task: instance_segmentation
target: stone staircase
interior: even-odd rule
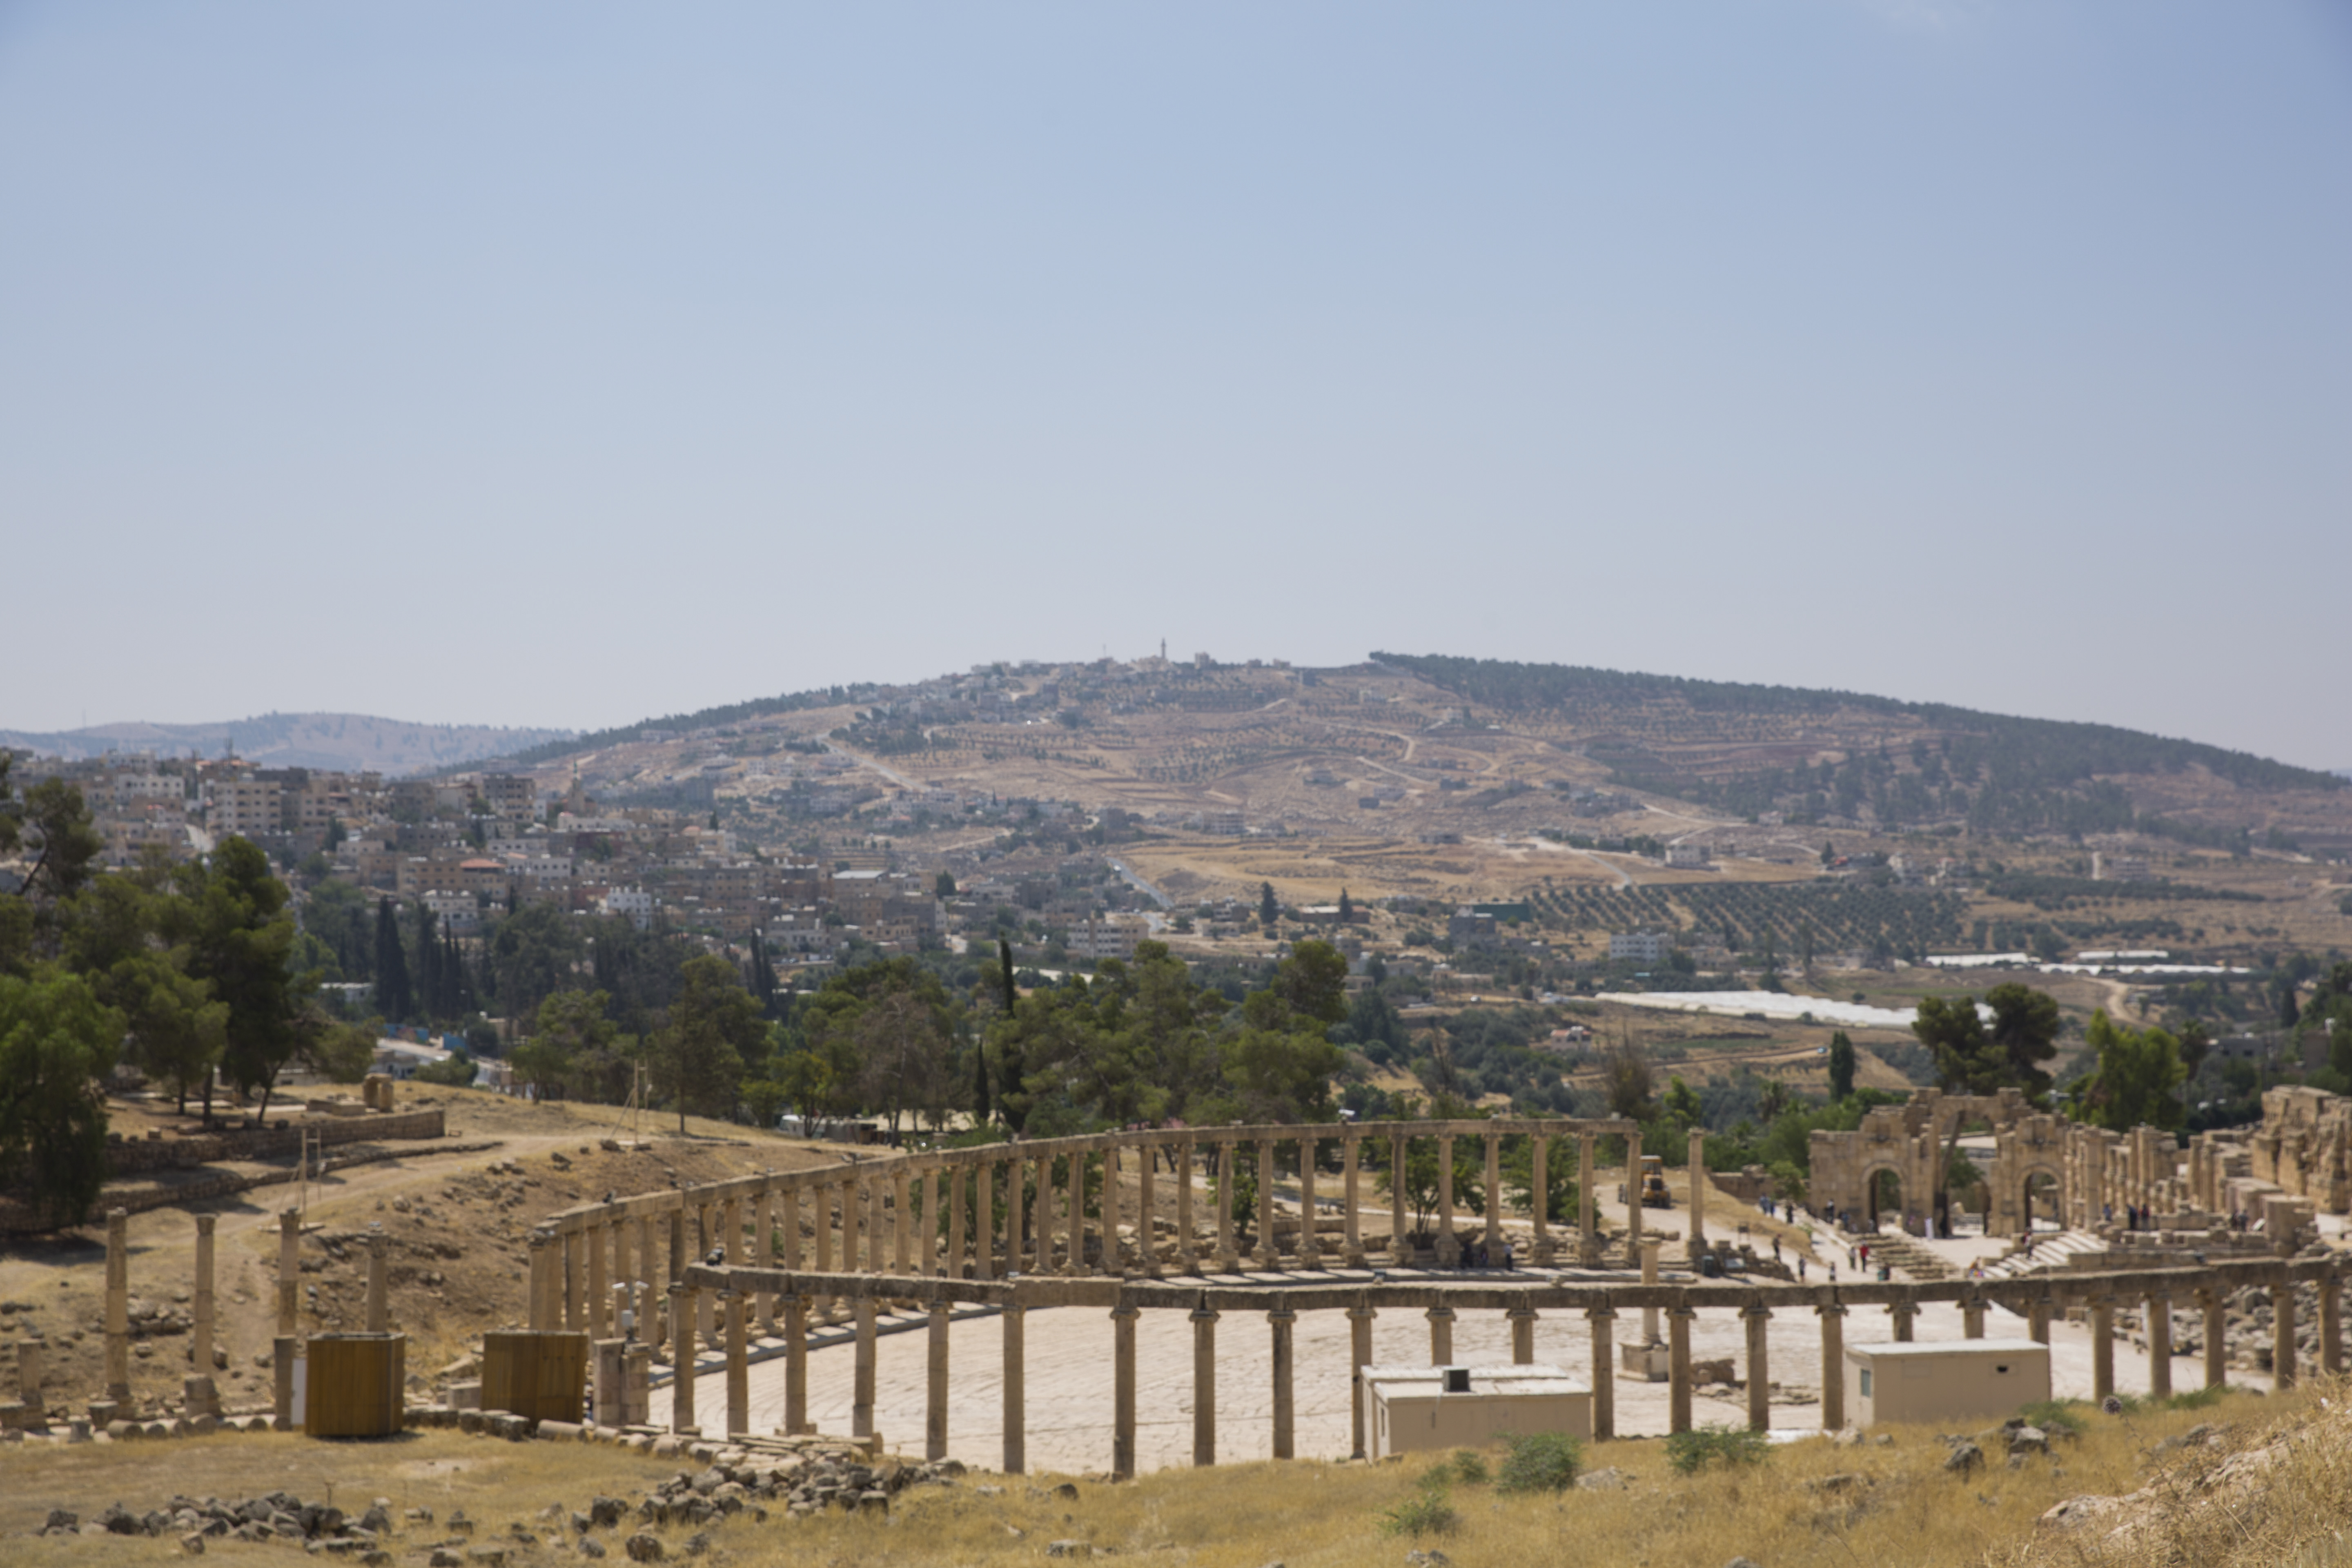
[[[1871,1260],[1874,1267],[1882,1262],[1888,1264],[1899,1274],[1917,1281],[1932,1281],[1955,1278],[1955,1269],[1937,1256],[1899,1230],[1889,1230],[1864,1238],[1872,1248]]]
[[[2036,1234],[2033,1254],[2029,1258],[2021,1247],[2013,1244],[2010,1251],[1999,1258],[1982,1265],[1982,1275],[1988,1279],[2014,1279],[2035,1273],[2065,1270],[2073,1255],[2084,1252],[2106,1250],[2107,1243],[2093,1234],[2076,1229],[2060,1232]]]

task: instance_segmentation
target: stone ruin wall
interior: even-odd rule
[[[2014,1089],[1992,1097],[1951,1097],[1933,1089],[1919,1090],[1902,1105],[1872,1108],[1855,1131],[1811,1133],[1810,1194],[1814,1205],[1869,1220],[1872,1180],[1882,1171],[1893,1171],[1902,1185],[1902,1213],[1891,1215],[1916,1230],[1940,1188],[1944,1152],[1956,1121],[1984,1120],[1992,1125],[1995,1152],[1986,1177],[1990,1197],[1988,1228],[1996,1234],[2020,1234],[2026,1228],[2026,1184],[2041,1175],[2055,1182],[2059,1211],[2068,1227],[2091,1231],[2119,1224],[2127,1207],[2137,1207],[2190,1230],[2226,1226],[2231,1215],[2298,1227],[2314,1214],[2352,1214],[2352,1100],[2299,1085],[2268,1090],[2259,1127],[2196,1134],[2183,1150],[2169,1132],[2144,1126],[2125,1133],[2076,1125],[2063,1114],[2036,1111]]]

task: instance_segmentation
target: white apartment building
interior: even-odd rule
[[[1674,945],[1672,937],[1661,933],[1638,931],[1628,933],[1612,933],[1609,953],[1612,961],[1631,961],[1654,963],[1663,960]]]

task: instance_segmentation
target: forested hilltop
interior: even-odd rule
[[[1884,826],[1958,822],[1979,830],[2105,832],[2135,829],[2199,841],[2215,838],[2214,830],[2140,812],[2118,779],[2196,773],[2242,791],[2327,793],[2343,789],[2343,778],[2237,751],[2102,724],[2032,719],[1839,690],[1687,679],[1573,666],[1382,652],[1370,656],[1380,666],[1415,677],[1501,717],[1573,726],[1588,756],[1609,765],[1615,782],[1734,812],[1788,810],[1856,817],[1867,808]]]

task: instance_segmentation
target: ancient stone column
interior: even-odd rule
[[[1018,1274],[1026,1267],[1025,1236],[1030,1222],[1025,1215],[1026,1184],[1023,1161],[1016,1157],[1007,1163],[1005,1251],[1007,1274]]]
[[[205,1394],[210,1394],[215,1364],[215,1257],[216,1215],[196,1216],[195,1265],[193,1299],[194,1321],[191,1352],[194,1374],[205,1382]],[[217,1414],[216,1401],[208,1401],[203,1414]],[[37,1408],[37,1400],[27,1400],[28,1407]]]
[[[16,1351],[18,1399],[24,1408],[24,1415],[28,1425],[37,1426],[43,1424],[46,1409],[43,1390],[44,1376],[43,1355],[45,1342],[37,1339],[28,1339],[18,1342]]]
[[[1204,1300],[1190,1316],[1194,1331],[1193,1381],[1194,1384],[1193,1462],[1198,1468],[1215,1464],[1215,1398],[1216,1394],[1215,1328],[1219,1314]]]
[[[285,1433],[294,1429],[294,1389],[296,1363],[299,1342],[295,1336],[279,1334],[273,1341],[273,1430]]]
[[[549,1292],[548,1276],[550,1272],[549,1249],[550,1239],[546,1232],[535,1229],[528,1236],[527,1293],[526,1325],[530,1331],[545,1331],[556,1327],[547,1318]]]
[[[1596,1172],[1596,1139],[1591,1133],[1579,1134],[1580,1186],[1579,1196],[1579,1262],[1586,1268],[1597,1266],[1601,1260],[1601,1249],[1597,1224],[1595,1190]]]
[[[2036,1342],[2047,1345],[2050,1342],[2050,1327],[2053,1308],[2053,1299],[2046,1289],[2030,1304],[2028,1315],[2029,1336]]]
[[[1707,1183],[1705,1157],[1706,1131],[1700,1128],[1693,1128],[1688,1134],[1686,1171],[1689,1191],[1688,1257],[1695,1268],[1706,1249],[1705,1194]]]
[[[667,1215],[667,1263],[664,1285],[678,1282],[682,1278],[688,1260],[686,1208],[682,1197]]]
[[[889,1211],[890,1176],[877,1171],[871,1174],[866,1184],[866,1208],[863,1222],[866,1242],[866,1267],[867,1272],[877,1275],[892,1272],[891,1262],[892,1228]],[[901,1171],[895,1173],[903,1181]]]
[[[752,1216],[753,1237],[751,1258],[755,1265],[764,1270],[775,1268],[775,1236],[773,1221],[773,1191],[764,1184],[754,1196]],[[775,1327],[775,1300],[773,1292],[763,1289],[756,1292],[755,1300],[758,1320],[763,1332],[773,1333]]]
[[[873,1435],[876,1390],[876,1302],[871,1296],[860,1296],[855,1305],[856,1328],[852,1426],[852,1436],[866,1438]]]
[[[1596,1441],[1613,1439],[1613,1384],[1616,1367],[1612,1339],[1615,1312],[1605,1301],[1586,1309],[1591,1335],[1593,1398],[1592,1412],[1592,1435]]]
[[[1300,1189],[1300,1226],[1296,1252],[1299,1268],[1308,1270],[1319,1267],[1321,1249],[1318,1226],[1318,1215],[1315,1177],[1316,1140],[1310,1135],[1298,1139],[1297,1152]]]
[[[743,1260],[740,1196],[730,1195],[723,1199],[720,1207],[720,1236],[718,1245],[722,1251],[722,1263],[732,1268]]]
[[[1400,1131],[1392,1136],[1391,1147],[1391,1238],[1390,1252],[1392,1264],[1402,1267],[1414,1261],[1406,1214],[1407,1184],[1404,1179],[1410,1139]]]
[[[1429,1323],[1431,1342],[1431,1362],[1433,1366],[1449,1365],[1453,1361],[1453,1330],[1455,1315],[1454,1308],[1442,1301],[1427,1310],[1425,1315]]]
[[[1160,1146],[1149,1142],[1138,1146],[1137,1180],[1136,1268],[1145,1278],[1158,1278],[1161,1272],[1156,1243],[1156,1170],[1160,1156]],[[1116,1223],[1107,1223],[1106,1235],[1116,1237]],[[1113,1182],[1107,1189],[1116,1194],[1118,1186]]]
[[[944,1297],[936,1297],[928,1303],[926,1458],[933,1463],[945,1458],[948,1452],[950,1368],[950,1307]]]
[[[2168,1295],[2153,1295],[2147,1299],[2146,1311],[2150,1395],[2156,1398],[2166,1398],[2171,1394],[2171,1303]]]
[[[782,1236],[782,1250],[774,1262],[788,1273],[802,1271],[804,1254],[801,1231],[802,1221],[801,1186],[796,1183],[782,1187],[778,1194],[780,1199],[776,1227]]]
[[[1688,1327],[1696,1315],[1694,1309],[1679,1305],[1668,1310],[1670,1430],[1675,1434],[1691,1430],[1692,1375]]]
[[[1531,1172],[1533,1222],[1531,1260],[1538,1268],[1549,1268],[1556,1260],[1556,1246],[1549,1228],[1549,1137],[1538,1131],[1531,1136]]]
[[[610,1220],[608,1286],[622,1287],[635,1277],[632,1274],[629,1245],[630,1225],[625,1215],[615,1215]],[[618,1332],[616,1321],[612,1331]]]
[[[2115,1392],[2112,1321],[2112,1299],[2103,1294],[2094,1298],[2090,1303],[2089,1318],[2094,1360],[2094,1398],[2103,1400]]]
[[[1642,1134],[1637,1127],[1626,1134],[1627,1154],[1627,1207],[1629,1239],[1629,1249],[1640,1241],[1644,1229],[1641,1187]]]
[[[1361,1241],[1360,1203],[1361,1139],[1349,1135],[1342,1140],[1343,1263],[1349,1268],[1363,1268],[1368,1261]]]
[[[1439,1201],[1437,1235],[1435,1242],[1436,1260],[1440,1268],[1452,1269],[1459,1267],[1461,1248],[1454,1231],[1454,1218],[1453,1137],[1442,1134],[1438,1138]]]
[[[971,1228],[968,1222],[969,1202],[969,1173],[965,1166],[959,1164],[952,1169],[948,1180],[948,1215],[947,1249],[941,1271],[948,1279],[961,1279],[967,1277],[968,1247]]]
[[[1363,1369],[1371,1363],[1372,1333],[1376,1312],[1366,1298],[1361,1298],[1347,1310],[1350,1326],[1351,1402],[1352,1438],[1351,1457],[1360,1459],[1367,1457],[1366,1397],[1362,1376]]]
[[[1825,1431],[1836,1431],[1845,1425],[1843,1348],[1843,1322],[1848,1309],[1835,1302],[1820,1305],[1816,1310],[1820,1317],[1821,1353],[1822,1427]]]
[[[944,1170],[934,1164],[922,1173],[921,1210],[914,1251],[916,1272],[938,1278],[947,1273],[951,1256],[951,1231],[941,1224]],[[960,1234],[961,1225],[955,1225],[952,1232]]]
[[[834,1246],[835,1238],[833,1205],[835,1189],[829,1184],[819,1183],[812,1188],[814,1202],[813,1227],[814,1234],[815,1268],[818,1273],[831,1273],[835,1271]],[[829,1296],[822,1301],[822,1311],[829,1320],[837,1314],[838,1299]]]
[[[366,1332],[384,1333],[389,1331],[388,1310],[388,1238],[379,1227],[373,1227],[369,1236],[365,1314]]]
[[[2202,1288],[2197,1292],[2203,1315],[2202,1342],[2205,1384],[2209,1388],[2226,1388],[2228,1365],[2226,1297],[2219,1288]]]
[[[1638,1250],[1642,1282],[1644,1287],[1655,1287],[1659,1281],[1659,1257],[1663,1242],[1647,1241],[1640,1244]],[[1654,1305],[1645,1305],[1643,1309],[1643,1344],[1646,1347],[1660,1343],[1659,1321],[1660,1309]]]
[[[654,1239],[654,1216],[650,1214],[640,1214],[635,1220],[635,1249],[636,1277],[649,1287],[666,1286],[667,1281],[657,1279],[659,1264]]]
[[[973,1277],[982,1281],[994,1279],[994,1222],[993,1161],[982,1160],[974,1169],[974,1194],[972,1215],[972,1249]]]
[[[689,1321],[692,1309],[687,1299],[690,1287],[674,1282],[667,1289],[670,1321],[681,1339],[673,1354],[671,1432],[683,1433],[697,1429],[696,1394],[697,1363],[679,1327]]]
[[[1911,1342],[1914,1338],[1914,1327],[1917,1308],[1916,1303],[1909,1300],[1898,1300],[1889,1305],[1888,1310],[1892,1322],[1893,1337],[1895,1342]]]
[[[1255,1259],[1259,1268],[1268,1270],[1279,1269],[1279,1254],[1275,1234],[1275,1144],[1269,1137],[1258,1141],[1255,1156],[1257,1178],[1258,1213],[1257,1218],[1258,1244]]]
[[[1534,1343],[1538,1314],[1531,1302],[1522,1300],[1506,1310],[1509,1325],[1512,1363],[1520,1365],[1532,1364],[1535,1359]]]
[[[561,1314],[562,1329],[572,1331],[582,1331],[586,1324],[583,1289],[583,1265],[582,1238],[576,1230],[559,1232],[561,1268],[560,1288],[562,1292]]]
[[[598,1218],[585,1223],[583,1237],[587,1251],[586,1263],[585,1308],[586,1328],[593,1341],[610,1337],[606,1314],[609,1298],[605,1253],[606,1226]]]
[[[1141,1310],[1123,1299],[1110,1312],[1114,1329],[1114,1426],[1111,1473],[1114,1479],[1131,1479],[1136,1472],[1137,1395],[1136,1326]]]
[[[1745,1311],[1748,1423],[1750,1431],[1764,1432],[1769,1431],[1769,1322],[1772,1314],[1760,1301],[1751,1304]]]
[[[694,1363],[700,1350],[716,1345],[718,1336],[709,1329],[712,1305],[701,1289],[691,1284],[683,1285],[684,1297],[681,1302],[674,1291],[672,1297],[676,1364],[683,1366]],[[696,1327],[698,1323],[705,1325],[698,1338]],[[682,1306],[683,1317],[677,1314]]]
[[[696,1342],[702,1348],[723,1349],[723,1341],[719,1321],[719,1292],[694,1289],[689,1299],[696,1310],[693,1316],[694,1331],[698,1336]]]
[[[783,1429],[786,1436],[798,1436],[814,1430],[807,1415],[807,1344],[813,1297],[796,1292],[785,1296],[785,1411]]]
[[[2341,1319],[2341,1276],[2332,1268],[2318,1280],[2319,1346],[2323,1371],[2332,1374],[2342,1373],[2345,1364]]]
[[[726,1345],[727,1434],[733,1437],[750,1432],[749,1340],[745,1296],[742,1291],[730,1289],[722,1293],[724,1331]]]
[[[1964,1327],[1964,1338],[1969,1340],[1980,1340],[1984,1338],[1986,1302],[1982,1295],[1971,1295],[1961,1301]]]
[[[890,1272],[903,1276],[909,1272],[913,1216],[909,1204],[909,1173],[906,1160],[902,1156],[894,1163],[889,1201],[892,1210]]]
[[[278,1302],[277,1334],[290,1337],[299,1331],[299,1212],[289,1208],[279,1214],[279,1244],[277,1274]]]
[[[1297,1315],[1286,1301],[1281,1301],[1267,1313],[1271,1335],[1272,1415],[1272,1453],[1276,1460],[1295,1458],[1294,1442],[1294,1331]]]
[[[1238,1272],[1240,1260],[1235,1233],[1234,1186],[1239,1145],[1235,1141],[1223,1140],[1216,1144],[1218,1165],[1215,1208],[1217,1265],[1220,1272]]]
[[[1010,1476],[1025,1473],[1025,1387],[1024,1321],[1026,1308],[1018,1301],[1006,1301],[1001,1313],[1002,1328],[1003,1472]]]
[[[1193,1182],[1196,1166],[1196,1144],[1191,1137],[1179,1140],[1175,1148],[1177,1207],[1176,1226],[1179,1271],[1187,1276],[1197,1275],[1199,1270],[1193,1208]]]
[[[1085,1150],[1075,1147],[1068,1157],[1067,1226],[1068,1272],[1076,1277],[1091,1273],[1087,1258],[1085,1202],[1087,1184],[1087,1163]]]
[[[1499,1163],[1499,1133],[1489,1131],[1485,1137],[1485,1158],[1484,1179],[1486,1188],[1485,1242],[1498,1259],[1502,1244],[1502,1196]]]
[[[2283,1268],[2272,1290],[2273,1320],[2273,1378],[2274,1390],[2283,1391],[2294,1385],[2297,1382],[2294,1288],[2292,1278]]]

